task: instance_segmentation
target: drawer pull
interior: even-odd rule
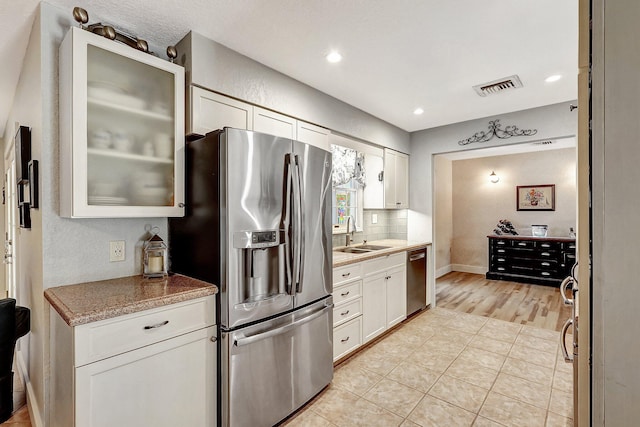
[[[154,325],[152,325],[144,326],[143,330],[148,330],[158,328],[167,325],[169,322],[169,320],[166,320],[166,321],[158,323]]]
[[[550,266],[550,263],[546,262],[542,262],[541,265],[544,266]]]
[[[340,294],[342,295],[340,296],[344,297],[348,296],[350,293],[350,291],[348,291]]]
[[[540,273],[544,276],[549,276],[552,275],[548,272],[542,272]]]
[[[507,252],[503,249],[500,249],[496,252],[500,253],[504,253]]]
[[[344,316],[349,314],[350,310],[348,310],[346,311],[341,313],[341,316]]]
[[[497,244],[500,245],[505,245],[505,242],[503,241],[498,241]]]
[[[550,244],[541,244],[541,247],[546,248],[550,248]]]
[[[345,277],[349,277],[351,273],[349,272],[347,273],[342,274],[342,277],[347,278]]]
[[[343,339],[341,339],[341,342],[344,343],[348,341],[350,337],[349,336]]]
[[[520,246],[527,246],[527,243],[521,242],[517,244]]]
[[[503,267],[498,267],[497,270],[501,271],[505,271],[506,269]]]
[[[498,258],[497,261],[502,262],[506,261],[505,260],[505,258]]]
[[[542,252],[541,255],[544,256],[550,256],[550,253],[548,252]]]

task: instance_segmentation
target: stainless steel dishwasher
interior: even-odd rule
[[[426,306],[426,270],[427,264],[426,247],[413,250],[407,252],[407,312],[407,316],[424,309]]]

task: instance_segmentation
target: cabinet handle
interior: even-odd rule
[[[385,279],[387,280],[391,278],[391,276],[386,276]]]
[[[526,246],[527,244],[528,243],[521,242],[517,244],[520,246]]]
[[[550,273],[548,272],[541,272],[541,275],[544,276],[550,276]]]
[[[396,202],[396,205],[400,205],[403,203],[401,202]]]
[[[210,338],[211,343],[212,342],[216,342],[217,341],[217,337],[213,336]]]
[[[541,255],[544,256],[550,256],[550,253],[548,252],[542,252]]]
[[[501,271],[505,271],[506,269],[503,267],[498,267],[497,270]]]
[[[506,261],[505,260],[504,258],[498,258],[497,261],[502,262]]]
[[[345,315],[349,314],[350,310],[348,310],[346,311],[341,313],[341,316],[345,316]]]
[[[550,266],[550,263],[546,262],[542,262],[541,265],[544,266]]]
[[[342,344],[343,343],[348,341],[350,337],[349,336],[343,339],[341,339]]]
[[[541,247],[546,248],[550,248],[550,245],[548,244],[541,244]]]
[[[342,295],[340,296],[344,297],[349,295],[350,293],[350,291],[348,291],[340,294]]]
[[[500,249],[496,252],[500,253],[504,253],[507,252],[503,249]]]
[[[180,208],[184,208],[185,206],[185,204],[183,203],[178,203],[178,207]]]
[[[504,245],[507,244],[503,241],[498,241],[497,244],[500,245]]]
[[[342,277],[347,278],[345,277],[349,277],[351,273],[349,272],[347,273],[342,274]]]
[[[166,321],[158,323],[154,325],[152,325],[144,326],[143,330],[148,330],[158,328],[166,325],[170,322],[167,320]]]

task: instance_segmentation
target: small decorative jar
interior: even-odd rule
[[[168,252],[168,248],[162,239],[152,230],[152,237],[144,243],[143,252],[143,277],[148,278],[159,278],[166,277],[168,274],[167,268]]]

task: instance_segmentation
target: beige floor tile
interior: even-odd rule
[[[521,333],[539,338],[558,342],[560,336],[559,332],[547,329],[544,329],[528,325],[524,325],[522,328]]]
[[[378,350],[375,346],[358,355],[352,360],[348,361],[350,365],[359,367],[376,373],[383,376],[387,374],[406,358],[406,354],[386,354],[382,351]]]
[[[537,365],[520,359],[516,359],[508,356],[502,368],[501,372],[508,374],[534,382],[542,384],[546,386],[550,386],[553,378],[554,372],[553,368]]]
[[[379,342],[375,344],[371,351],[378,354],[383,354],[386,356],[392,355],[397,356],[402,356],[406,357],[406,355],[408,348],[405,344],[398,339],[394,339],[393,336],[388,336]],[[414,345],[413,348],[416,348],[424,344],[424,342],[419,345]]]
[[[337,387],[355,394],[362,397],[366,392],[383,378],[382,376],[374,372],[355,366],[350,366],[346,364],[335,370],[332,384]]]
[[[436,328],[425,323],[420,321],[410,320],[409,322],[400,328],[398,332],[407,332],[413,335],[418,335],[426,340],[435,334]]]
[[[436,329],[434,336],[428,341],[435,341],[449,343],[454,343],[463,345],[467,345],[471,341],[474,336],[474,333],[467,332],[447,327],[442,327],[444,328]]]
[[[558,347],[559,340],[549,340],[521,333],[517,338],[514,345],[522,345],[528,347],[533,348],[537,350],[551,353],[556,354]]]
[[[424,396],[424,393],[392,380],[385,378],[378,383],[365,394],[364,398],[378,406],[388,410],[405,418]]]
[[[498,375],[498,371],[493,369],[487,368],[474,362],[458,359],[453,362],[445,372],[446,375],[465,381],[469,383],[486,389],[490,389]]]
[[[407,419],[405,419],[405,421],[399,426],[402,427],[420,427],[420,425],[413,422]]]
[[[479,387],[449,376],[445,374],[439,379],[429,392],[430,395],[460,407],[474,413],[478,412],[489,390]]]
[[[508,356],[531,363],[551,368],[553,368],[556,362],[556,354],[549,353],[518,344],[514,344]]]
[[[492,391],[488,395],[480,411],[479,415],[504,425],[516,427],[539,427],[544,426],[546,415],[546,411],[542,409]]]
[[[573,420],[553,413],[549,411],[547,415],[547,420],[545,426],[548,427],[573,427]]]
[[[503,425],[489,419],[482,417],[478,416],[475,421],[473,425],[473,427],[502,427]]]
[[[432,352],[419,349],[409,355],[405,362],[416,364],[435,372],[442,373],[446,371],[446,370],[457,357],[457,354]]]
[[[414,349],[424,344],[427,340],[433,336],[434,332],[432,328],[409,328],[404,326],[392,334],[387,340],[401,348],[405,349]]]
[[[335,424],[339,420],[349,416],[353,412],[352,410],[359,398],[357,395],[341,389],[331,386],[323,392],[316,402],[312,403],[309,409],[326,419]]]
[[[519,333],[523,326],[519,324],[503,320],[490,318],[485,325],[491,328],[505,330],[514,333]]]
[[[559,389],[552,389],[550,402],[549,407],[549,411],[562,416],[569,418],[573,418],[573,394],[558,390]]]
[[[392,370],[386,377],[422,392],[426,393],[433,385],[437,381],[441,374],[435,371],[430,370],[420,365],[405,361]]]
[[[556,370],[554,374],[552,386],[553,388],[569,393],[573,393],[573,372],[571,371],[560,370]]]
[[[456,356],[466,347],[466,343],[457,342],[452,340],[448,340],[444,335],[435,335],[414,351],[429,354],[437,353],[440,354],[448,354]]]
[[[398,426],[403,422],[403,418],[384,409],[364,399],[359,399],[351,408],[349,414],[342,414],[335,424],[341,427],[391,427]]]
[[[506,356],[501,355],[477,348],[468,347],[459,355],[459,359],[473,363],[498,371],[502,366],[506,358]]]
[[[408,419],[424,427],[440,427],[445,426],[449,427],[464,426],[471,426],[475,418],[475,414],[431,396],[427,395],[416,407],[409,416]]]
[[[480,335],[475,335],[468,345],[470,347],[478,348],[503,355],[507,355],[511,349],[512,345],[511,343],[494,339]]]
[[[519,333],[519,328],[515,329],[511,328],[506,328],[502,326],[498,326],[490,321],[493,319],[489,319],[489,321],[478,331],[478,335],[479,335],[506,342],[513,343],[517,337]]]
[[[483,317],[479,316],[464,314],[460,314],[457,318],[453,319],[447,323],[447,327],[453,329],[459,330],[468,333],[474,334],[478,332],[487,321],[487,319]]]
[[[549,404],[549,400],[551,392],[551,388],[547,385],[536,383],[504,373],[500,373],[491,391],[493,391],[535,406],[547,410]]]
[[[573,372],[573,363],[571,362],[566,362],[564,359],[563,354],[559,353],[556,359],[556,370],[566,371],[569,372]]]
[[[335,425],[330,422],[322,417],[311,410],[305,410],[299,414],[295,417],[282,424],[283,426],[290,427],[330,427]]]

